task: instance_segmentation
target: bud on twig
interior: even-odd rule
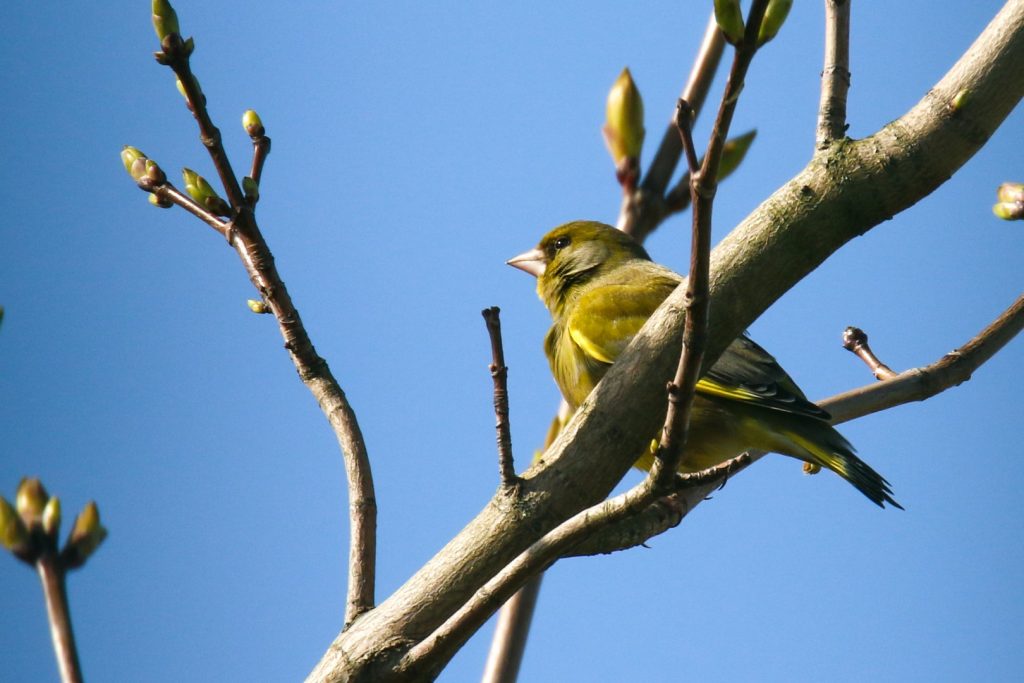
[[[176,77],[175,82],[176,88],[184,99],[185,99],[191,110],[191,104],[186,90],[180,79]],[[196,90],[203,103],[205,103],[205,96],[197,78],[196,78],[194,74],[191,77]]]
[[[152,205],[157,208],[161,208],[166,209],[173,207],[173,202],[161,198],[155,193],[150,193],[148,201]]]
[[[739,0],[714,0],[714,9],[716,21],[726,40],[731,44],[735,45],[741,41],[745,29]]]
[[[230,206],[220,197],[209,183],[200,175],[188,168],[183,168],[183,179],[187,193],[199,204],[205,208],[221,216],[227,216],[231,214]]]
[[[16,508],[27,528],[41,525],[43,513],[49,497],[45,489],[38,478],[23,478],[18,487],[16,494]]]
[[[139,149],[126,145],[121,152],[121,158],[126,170],[141,188],[151,192],[156,186],[163,185],[166,181],[166,177],[162,170],[156,162],[148,158]]]
[[[89,501],[76,519],[68,540],[62,552],[62,556],[68,568],[80,567],[95,551],[107,535],[107,531],[100,522],[98,507],[94,501]]]
[[[607,147],[617,167],[622,167],[626,160],[639,158],[643,143],[645,132],[643,124],[643,104],[641,96],[628,68],[624,68],[609,92],[606,107],[606,122],[602,130]]]
[[[742,162],[757,133],[755,129],[736,137],[730,139],[724,144],[717,177],[717,181],[720,182],[734,172]]]
[[[758,33],[757,43],[758,48],[773,39],[778,33],[787,17],[792,5],[792,0],[769,0]]]
[[[180,34],[180,29],[176,12],[167,0],[152,0],[152,20],[155,31],[158,38],[161,42],[169,35],[174,34]]]
[[[28,531],[22,519],[17,512],[6,499],[0,496],[0,544],[9,549],[13,549],[19,546],[23,546],[28,540]]]
[[[243,115],[242,120],[243,127],[249,136],[253,138],[262,137],[265,133],[265,129],[259,116],[254,110],[246,110]]]
[[[271,313],[269,305],[265,301],[249,299],[247,302],[248,306],[253,313],[260,314],[267,314]]]
[[[1000,185],[997,191],[997,197],[1000,202],[993,206],[993,213],[998,217],[1004,220],[1020,220],[1024,219],[1024,184],[1007,182]]]
[[[43,529],[48,536],[55,539],[58,534],[61,521],[61,505],[58,496],[54,496],[49,498],[43,511],[42,518],[42,525]]]
[[[255,204],[259,198],[259,187],[257,182],[250,176],[244,176],[242,184],[243,192],[246,200],[251,204]]]

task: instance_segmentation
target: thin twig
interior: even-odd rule
[[[40,555],[35,564],[41,580],[53,644],[62,683],[82,683],[82,674],[73,632],[66,588],[66,573],[56,552],[50,551]]]
[[[839,394],[820,404],[832,414],[834,423],[844,422],[861,416],[910,402],[924,400],[970,379],[973,372],[990,358],[1024,328],[1024,295],[1022,295],[994,321],[962,347],[947,354],[934,363],[902,372],[889,379]]]
[[[709,295],[710,252],[713,202],[717,187],[717,177],[725,142],[749,66],[757,50],[757,36],[768,0],[755,0],[750,8],[744,39],[736,46],[733,62],[702,164],[699,169],[691,132],[692,118],[688,103],[681,99],[677,110],[676,123],[686,154],[691,180],[692,220],[691,255],[685,302],[686,313],[683,336],[683,346],[674,378],[668,386],[668,406],[659,449],[651,473],[657,491],[665,491],[675,475],[684,453],[688,437],[690,417],[697,383],[702,371],[710,306]]]
[[[869,346],[867,334],[859,328],[850,326],[845,329],[843,335],[843,347],[856,355],[869,367],[876,379],[881,380],[891,379],[898,374],[880,360]]]
[[[724,49],[725,41],[712,12],[687,82],[682,91],[680,97],[689,103],[696,117],[702,109],[706,97],[718,68]],[[659,146],[641,185],[647,192],[659,196],[663,195],[676,168],[683,149],[675,123],[674,109]]]
[[[492,355],[492,362],[489,366],[494,386],[493,395],[496,423],[498,458],[500,479],[502,487],[513,487],[520,482],[515,472],[511,441],[509,415],[509,402],[507,384],[507,369],[504,360],[500,321],[500,310],[497,306],[482,310],[490,340]]]
[[[195,118],[200,131],[200,139],[210,155],[231,206],[237,210],[243,205],[243,195],[238,181],[232,169],[230,161],[223,146],[220,132],[213,123],[206,105],[206,100],[191,70],[189,53],[180,34],[171,32],[161,42],[166,65],[173,70],[184,90],[187,103]]]
[[[847,99],[851,76],[849,69],[850,6],[852,0],[825,0],[825,39],[824,60],[816,139],[816,146],[820,149],[845,136],[847,127],[846,119]]]
[[[355,413],[324,359],[318,355],[274,263],[274,258],[259,229],[251,206],[246,203],[221,141],[220,133],[210,118],[205,100],[192,73],[189,61],[189,50],[179,34],[171,33],[162,40],[163,54],[158,53],[158,60],[173,69],[184,89],[186,99],[199,127],[202,141],[211,156],[234,213],[222,232],[240,257],[252,283],[275,316],[288,351],[301,379],[313,394],[333,429],[343,452],[349,492],[350,534],[348,589],[345,617],[346,627],[374,605],[377,509],[369,460],[365,444]]]
[[[670,210],[666,203],[665,190],[678,164],[682,149],[672,113],[659,146],[639,189],[630,194],[629,198],[624,200],[616,226],[641,243],[669,215],[683,209]],[[690,105],[696,115],[700,112],[720,62],[725,42],[712,12],[703,38],[686,84],[681,95]]]
[[[271,139],[265,135],[253,136],[253,157],[249,176],[258,184],[260,184],[263,167],[267,157],[271,149]]]
[[[173,184],[167,182],[153,188],[152,193],[162,200],[168,201],[182,208],[198,218],[226,238],[228,237],[228,222],[201,206],[188,195],[177,189]]]

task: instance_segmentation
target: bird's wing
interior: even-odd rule
[[[583,294],[572,308],[566,327],[571,338],[589,358],[607,364],[613,363],[651,315],[678,284],[678,280],[665,277],[653,279],[649,277],[642,282],[631,282],[607,284],[592,288]]]
[[[763,407],[826,420],[830,417],[828,413],[807,399],[800,389],[769,353],[743,334],[733,342],[714,365],[698,383],[698,390],[705,394],[749,403]]]

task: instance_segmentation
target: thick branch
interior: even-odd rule
[[[713,251],[710,282],[712,302],[706,363],[712,363],[726,346],[770,304],[842,246],[932,192],[976,152],[1024,94],[1018,66],[1024,61],[1024,0],[1011,0],[950,72],[908,113],[865,141],[838,143],[819,153],[803,171],[763,203]],[[678,289],[648,322],[542,459],[523,475],[522,491],[514,506],[496,497],[475,519],[392,596],[357,621],[333,643],[309,678],[313,680],[380,680],[413,644],[430,634],[503,567],[555,525],[604,498],[622,476],[663,419],[662,387],[674,368],[681,330],[679,313],[684,291]],[[949,105],[963,89],[972,93],[966,104],[955,110]]]

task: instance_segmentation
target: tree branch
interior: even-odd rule
[[[673,113],[656,154],[639,188],[624,199],[617,226],[641,244],[671,212],[666,204],[665,190],[683,152]],[[720,62],[725,43],[712,12],[700,47],[681,97],[690,104],[695,116],[701,110]]]
[[[869,367],[876,379],[881,380],[891,379],[898,374],[881,361],[874,353],[868,343],[868,337],[861,329],[854,327],[847,327],[843,334],[843,347],[856,355]]]
[[[1010,0],[951,70],[913,109],[868,139],[838,143],[818,152],[805,169],[757,208],[712,253],[710,288],[712,301],[706,363],[712,363],[730,342],[770,304],[842,246],[921,199],[943,183],[978,150],[1024,94],[1018,66],[1024,61],[1024,0]],[[542,458],[523,474],[522,494],[514,507],[493,499],[453,540],[392,595],[336,638],[310,676],[310,680],[380,680],[412,646],[435,630],[497,572],[550,529],[605,497],[622,476],[663,419],[662,389],[676,362],[681,326],[679,313],[684,294],[681,287],[655,313]],[[949,105],[963,89],[972,94],[958,110]]]
[[[967,381],[975,371],[1024,329],[1024,296],[1021,296],[993,322],[957,350],[928,365],[893,374],[877,382],[816,402],[832,414],[832,424],[838,424],[914,401],[924,400]],[[657,501],[633,517],[602,529],[571,550],[568,556],[603,554],[634,547],[677,525],[701,499],[695,499],[693,488],[682,488],[671,495]],[[751,452],[748,459],[751,463],[763,457],[764,452]]]
[[[509,403],[507,385],[507,373],[508,369],[505,365],[500,324],[500,310],[497,306],[482,310],[490,340],[492,352],[492,362],[489,367],[493,382],[494,404],[496,419],[497,442],[500,478],[502,487],[514,487],[519,480],[515,473],[511,441],[509,418]]]
[[[287,350],[302,380],[313,394],[333,429],[343,452],[349,491],[350,529],[349,580],[345,620],[347,625],[372,607],[374,602],[376,543],[376,504],[370,466],[365,444],[354,412],[324,359],[317,354],[285,285],[276,268],[273,256],[257,224],[252,206],[246,201],[222,144],[220,132],[214,125],[206,107],[206,100],[189,66],[193,40],[184,41],[177,31],[175,15],[174,29],[161,38],[162,51],[156,54],[157,61],[173,70],[199,127],[202,141],[211,156],[232,208],[232,219],[225,224],[215,224],[187,204],[183,195],[169,186],[149,190],[186,208],[223,234],[238,254],[252,283],[275,316]],[[259,130],[248,131],[255,144],[253,165],[254,181],[260,175],[264,158],[269,151],[269,139],[260,123]]]
[[[847,127],[846,116],[847,94],[850,86],[849,55],[850,7],[852,0],[825,0],[826,22],[824,60],[816,140],[816,144],[819,149],[824,148],[834,141],[845,137]]]

